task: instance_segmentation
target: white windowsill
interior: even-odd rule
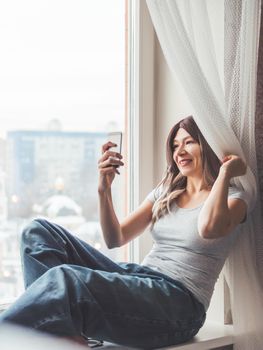
[[[186,343],[178,345],[160,348],[159,350],[208,350],[213,349],[224,346],[231,345],[234,343],[233,325],[222,325],[215,323],[207,323],[194,338],[190,341]],[[41,345],[41,338],[44,337],[43,341],[50,338],[46,336],[48,335],[43,336],[39,333],[30,333],[30,330],[17,327],[19,331],[18,335],[22,338],[20,339],[27,338],[27,332],[31,335],[34,341],[34,336]],[[135,350],[132,348],[126,347],[110,343],[103,343],[105,344],[97,349],[99,349],[116,350],[120,349],[127,350]],[[6,329],[7,332],[12,331],[11,327],[16,328],[16,326],[9,325]],[[6,332],[2,332],[1,336],[1,342],[6,336],[8,339]],[[72,349],[78,348],[76,344],[72,343],[72,347],[69,346],[67,349]],[[51,341],[54,337],[50,337]],[[2,326],[2,331],[5,326]],[[28,349],[32,349],[29,346]],[[12,347],[9,349],[13,349]]]
[[[191,341],[181,345],[173,346],[164,348],[162,349],[166,349],[173,350],[171,349],[184,350],[196,350],[211,349],[223,346],[230,345],[234,343],[233,327],[232,325],[222,325],[214,323],[208,323],[202,328],[196,337]]]
[[[180,345],[165,347],[161,350],[205,350],[212,349],[233,344],[234,343],[233,326],[231,325],[222,325],[214,323],[208,323],[202,328],[196,337],[192,340],[186,343]],[[130,348],[116,345],[112,344],[106,344],[99,349],[120,349],[127,350],[132,348]]]

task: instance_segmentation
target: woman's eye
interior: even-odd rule
[[[178,146],[179,145],[173,145],[173,149],[175,150]]]
[[[191,144],[195,142],[192,140],[190,140],[185,143],[187,144]]]

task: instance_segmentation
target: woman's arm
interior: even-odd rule
[[[146,200],[131,214],[120,224],[115,212],[112,200],[111,189],[111,185],[117,172],[119,175],[119,172],[116,166],[123,166],[124,164],[120,159],[123,157],[118,153],[109,151],[110,147],[115,145],[109,142],[102,147],[102,157],[99,161],[99,185],[98,189],[99,197],[99,202],[100,222],[105,242],[109,248],[119,247],[127,243],[144,231],[151,221],[152,215],[152,207],[153,205],[150,201]]]
[[[111,196],[111,193],[105,193],[99,195],[100,201],[100,221],[104,239],[106,243],[108,248],[112,248],[119,247],[127,243],[143,232],[151,222],[152,214],[152,205],[153,205],[150,201],[146,200],[132,213],[125,218],[121,224],[120,224],[116,215],[114,209]]]
[[[237,156],[232,155],[224,158],[223,163],[220,169],[219,174],[199,215],[198,220],[198,233],[204,238],[218,238],[226,235],[232,231],[239,223],[243,221],[246,215],[247,207],[244,201],[240,199],[228,199],[228,190],[231,178],[234,177],[244,175],[246,171],[246,164]]]

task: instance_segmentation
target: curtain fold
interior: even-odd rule
[[[230,289],[231,306],[234,326],[236,336],[235,349],[258,350],[262,348],[263,325],[261,320],[263,308],[263,294],[261,282],[263,281],[263,240],[259,201],[257,197],[257,167],[255,145],[255,118],[256,80],[261,4],[260,0],[225,0],[224,5],[223,31],[224,45],[223,70],[217,57],[215,47],[216,43],[211,28],[211,10],[214,0],[146,0],[153,23],[162,49],[170,69],[180,81],[186,95],[191,102],[194,112],[194,117],[200,129],[210,145],[220,159],[227,154],[236,154],[245,159],[249,167],[246,175],[232,180],[236,185],[242,188],[250,195],[253,211],[242,228],[239,240],[229,257],[225,265],[225,273]]]

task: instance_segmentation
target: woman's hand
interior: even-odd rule
[[[225,173],[229,178],[230,179],[234,177],[241,176],[245,174],[246,172],[247,166],[245,162],[238,156],[234,155],[228,155],[223,158],[222,163],[220,170],[225,172]]]
[[[103,192],[111,187],[111,185],[115,177],[115,173],[120,174],[117,168],[124,165],[124,163],[119,159],[123,159],[121,154],[116,152],[110,151],[110,148],[115,146],[117,145],[113,143],[109,141],[110,142],[108,142],[102,146],[102,156],[99,160],[98,162],[99,174],[99,185],[98,190],[99,192]]]

